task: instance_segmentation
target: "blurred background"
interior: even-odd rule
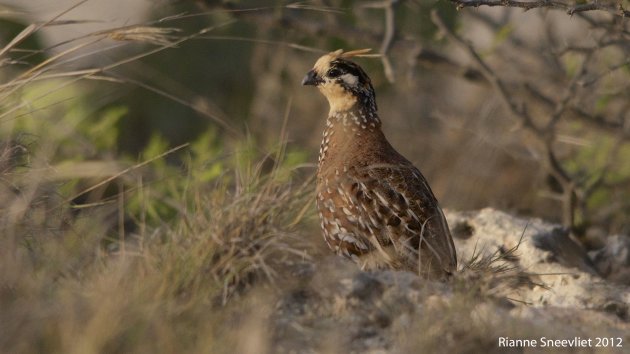
[[[29,35],[4,58],[3,76],[5,81],[20,72],[37,69],[43,61],[47,66],[43,72],[57,80],[53,92],[28,103],[31,108],[23,119],[5,119],[2,128],[4,140],[26,130],[18,120],[36,120],[42,132],[27,131],[37,140],[47,125],[63,122],[73,101],[82,105],[80,124],[98,128],[110,116],[112,145],[96,147],[92,154],[137,156],[152,143],[173,146],[190,142],[211,131],[214,149],[244,141],[264,152],[283,142],[294,163],[314,163],[328,106],[317,90],[300,86],[300,79],[322,53],[338,49],[373,48],[382,58],[357,59],[373,79],[386,134],[394,145],[424,172],[444,208],[469,209],[491,206],[562,223],[580,236],[627,232],[629,149],[626,139],[627,67],[628,36],[625,23],[603,22],[606,15],[580,13],[573,17],[557,12],[494,8],[457,13],[453,3],[430,1],[320,1],[298,2],[272,1],[35,1],[4,1],[2,41],[8,43],[29,24],[46,24]],[[505,88],[505,97],[464,47],[437,29],[430,13],[438,9],[444,25],[465,37]],[[77,71],[96,69],[94,77],[76,77]],[[538,130],[529,128],[525,118],[532,120]],[[47,117],[37,119],[45,105]]]

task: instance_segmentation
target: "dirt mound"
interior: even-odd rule
[[[462,269],[452,281],[444,283],[426,281],[411,273],[387,271],[362,272],[352,263],[334,256],[328,257],[315,264],[304,264],[295,268],[292,275],[299,280],[278,302],[271,318],[274,352],[318,353],[325,352],[387,353],[448,352],[504,352],[510,348],[519,353],[523,347],[547,348],[551,347],[580,352],[621,352],[630,346],[630,325],[628,311],[630,292],[627,286],[606,280],[599,275],[602,262],[612,262],[602,252],[622,253],[620,245],[606,248],[592,258],[558,226],[536,219],[522,219],[489,208],[474,212],[448,212],[447,217],[456,237],[456,245]],[[604,343],[602,337],[613,338]]]

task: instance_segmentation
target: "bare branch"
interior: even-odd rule
[[[548,8],[565,10],[568,15],[573,15],[579,13],[590,11],[603,11],[621,17],[630,17],[630,12],[625,9],[620,2],[613,4],[596,1],[589,3],[581,4],[552,0],[527,1],[511,0],[449,0],[453,3],[457,5],[457,9],[461,9],[467,7],[478,7],[482,6],[497,7],[506,7],[521,8],[525,11],[538,8]]]
[[[538,127],[529,114],[525,105],[517,105],[508,90],[506,85],[485,62],[470,43],[460,37],[445,25],[435,9],[431,13],[432,20],[441,32],[454,42],[467,51],[483,75],[499,95],[507,109],[513,116],[521,122],[522,126],[532,132],[534,137],[540,141],[544,149],[544,166],[547,170],[560,184],[562,191],[561,201],[563,206],[563,222],[565,226],[573,228],[575,223],[576,190],[578,186],[574,179],[562,165],[554,148],[554,143],[556,139],[556,131],[555,126],[564,112],[578,85],[579,80],[584,75],[587,60],[584,60],[578,73],[571,82],[563,98],[555,105],[550,119],[546,126]]]
[[[524,126],[539,134],[541,130],[535,124],[525,108],[516,104],[509,94],[505,84],[490,68],[481,58],[470,43],[459,37],[446,26],[435,9],[431,13],[432,20],[439,30],[456,43],[466,50],[477,65],[480,71],[486,79],[495,88],[503,102],[506,106],[511,114],[521,121]]]

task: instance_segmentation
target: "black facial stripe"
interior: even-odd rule
[[[331,70],[328,72],[332,71],[337,70],[341,73],[340,74],[335,76],[340,76],[346,74],[346,73],[351,74],[358,77],[359,78],[363,78],[364,75],[362,75],[361,70],[354,63],[350,63],[345,61],[338,60],[334,60],[336,61],[331,62]]]

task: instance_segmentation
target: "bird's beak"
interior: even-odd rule
[[[316,74],[315,70],[310,70],[303,79],[301,84],[304,85],[311,85],[316,86],[322,82],[324,81]]]

